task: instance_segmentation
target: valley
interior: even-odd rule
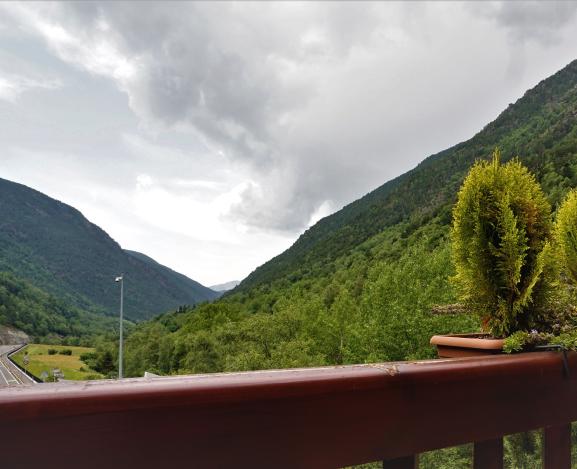
[[[416,469],[567,469],[577,466],[577,141],[577,2],[174,2],[55,2],[0,2],[0,421],[3,467],[93,469],[181,467]]]
[[[432,358],[435,352],[428,342],[433,333],[470,332],[479,330],[480,324],[474,316],[461,314],[442,316],[431,315],[433,305],[455,303],[456,295],[449,278],[454,275],[448,238],[452,206],[465,174],[477,158],[489,159],[496,147],[501,149],[504,161],[517,157],[535,174],[555,210],[570,187],[577,187],[577,60],[528,91],[471,139],[428,158],[411,171],[387,183],[312,226],[289,249],[258,268],[230,293],[217,302],[166,314],[138,326],[127,340],[126,360],[128,373],[136,377],[146,370],[162,374],[179,374],[347,364]]]
[[[465,173],[477,158],[489,158],[495,147],[500,147],[504,161],[517,156],[536,176],[554,208],[569,188],[577,185],[577,60],[529,91],[471,139],[428,158],[411,171],[387,183],[313,225],[289,249],[258,268],[237,286],[215,302],[216,292],[194,297],[194,282],[160,265],[145,255],[123,250],[100,229],[86,221],[77,211],[25,187],[4,181],[0,186],[4,193],[0,207],[4,221],[0,228],[0,266],[12,273],[3,274],[6,298],[32,297],[44,308],[57,308],[43,322],[23,316],[4,319],[31,335],[74,344],[96,345],[96,356],[118,358],[114,316],[118,299],[112,279],[118,271],[126,271],[129,288],[126,307],[129,320],[142,320],[156,313],[154,318],[129,327],[126,349],[126,369],[128,376],[141,376],[146,371],[163,375],[313,366],[431,358],[434,352],[427,339],[435,333],[476,331],[480,325],[474,317],[465,315],[436,316],[429,313],[434,305],[456,302],[455,292],[449,278],[454,274],[448,238],[452,204]],[[62,252],[63,245],[78,252],[69,270],[69,257]],[[17,304],[9,311],[35,311]],[[55,311],[67,318],[56,321]],[[30,293],[9,295],[17,289]]]

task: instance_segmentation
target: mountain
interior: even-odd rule
[[[432,334],[475,332],[480,326],[476,317],[464,314],[439,316],[430,314],[432,305],[454,303],[457,297],[449,278],[454,274],[448,235],[452,208],[459,188],[467,172],[477,158],[490,158],[495,147],[500,147],[503,161],[517,156],[536,176],[555,208],[570,188],[577,187],[577,60],[535,86],[469,140],[427,158],[414,169],[386,183],[311,227],[289,249],[258,268],[237,287],[215,302],[163,315],[140,325],[128,339],[126,357],[128,374],[139,375],[145,370],[161,373],[183,373],[229,371],[420,359],[435,356],[429,341]],[[414,129],[417,139],[420,129]],[[162,350],[151,355],[150,350]]]
[[[135,251],[128,250],[124,250],[124,252],[133,257],[149,264],[150,267],[160,274],[170,279],[171,283],[182,291],[192,295],[189,301],[185,303],[179,303],[179,306],[186,304],[195,304],[201,301],[211,301],[219,296],[214,289],[206,287],[182,274],[179,273],[163,265],[146,255]]]
[[[128,319],[141,320],[183,305],[191,305],[216,298],[218,294],[196,282],[161,265],[144,255],[130,251],[125,251],[99,227],[90,222],[76,209],[23,185],[0,178],[0,269],[28,282],[35,286],[80,308],[106,314],[116,314],[119,302],[119,290],[113,279],[120,273],[125,273],[125,313]]]
[[[577,156],[577,60],[527,92],[473,138],[427,158],[414,169],[390,181],[339,211],[321,220],[305,232],[288,250],[256,269],[238,286],[237,291],[244,291],[283,278],[299,278],[312,270],[331,262],[382,231],[403,223],[409,223],[408,230],[413,230],[433,222],[446,226],[450,221],[450,211],[458,189],[468,169],[477,158],[488,158],[495,147],[499,146],[506,159],[518,156],[538,177],[554,205],[558,203],[568,188],[576,186]]]
[[[217,292],[225,292],[233,289],[242,282],[237,280],[233,280],[228,282],[211,286],[209,287],[213,290]]]

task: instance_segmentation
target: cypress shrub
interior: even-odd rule
[[[552,234],[551,207],[535,178],[517,159],[501,164],[499,150],[495,150],[492,161],[479,161],[472,167],[459,192],[457,202],[453,209],[453,224],[451,234],[453,259],[456,269],[455,281],[461,301],[470,309],[480,315],[484,329],[496,337],[504,337],[517,330],[529,330],[537,320],[542,320],[543,308],[550,286],[548,276],[543,273],[547,270],[546,259],[550,252],[549,242]]]
[[[574,189],[569,192],[561,206],[559,207],[556,218],[555,237],[557,251],[560,267],[566,278],[573,285],[577,285],[577,190]]]

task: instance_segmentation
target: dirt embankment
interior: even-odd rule
[[[0,345],[12,345],[21,344],[29,342],[29,336],[24,332],[10,326],[4,326],[0,325]]]

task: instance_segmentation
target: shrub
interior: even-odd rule
[[[577,285],[577,190],[573,189],[567,196],[557,212],[555,231],[555,239],[560,266],[568,281],[574,285]]]
[[[95,369],[98,365],[98,358],[96,353],[94,352],[85,352],[87,353],[82,353],[80,356],[80,360],[84,362],[90,370],[91,369]]]
[[[72,355],[72,350],[70,349],[63,349],[58,352],[58,353],[64,355],[68,355],[68,356]]]
[[[95,360],[97,358],[97,354],[94,352],[87,352],[80,354],[80,360],[86,362],[86,363],[91,360]]]
[[[59,352],[55,349],[48,349],[48,354],[50,355],[54,355],[58,353]]]
[[[91,374],[86,376],[82,379],[87,380],[96,380],[102,378],[98,375],[96,374]]]
[[[549,243],[552,229],[550,206],[534,176],[516,159],[501,165],[499,151],[495,150],[492,161],[478,161],[469,172],[458,194],[458,200],[453,210],[452,245],[456,273],[454,280],[458,288],[461,300],[472,310],[480,314],[484,329],[500,338],[518,330],[529,330],[543,313],[543,307],[547,299],[547,292],[551,287],[547,276],[543,275],[546,257],[550,254]]]

